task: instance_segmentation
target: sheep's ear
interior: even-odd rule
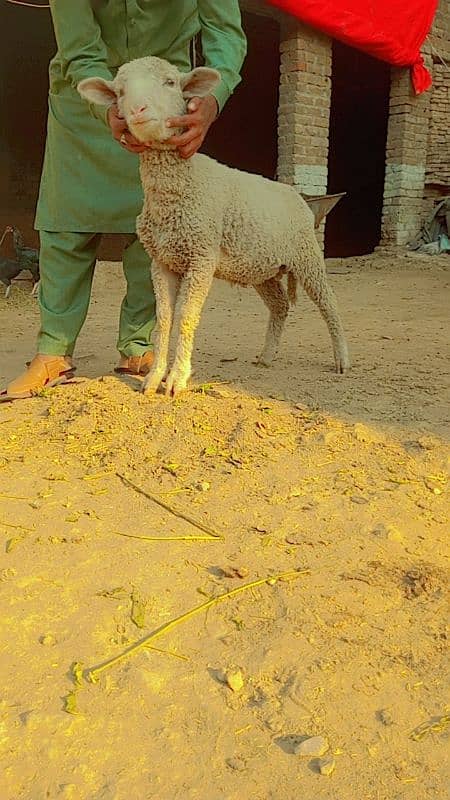
[[[182,76],[181,84],[184,97],[188,98],[195,97],[203,97],[210,94],[221,82],[221,77],[219,72],[213,69],[204,67],[199,67]]]
[[[99,77],[83,79],[77,86],[78,91],[83,98],[90,102],[98,105],[107,106],[116,101],[117,97],[113,81],[108,81]]]

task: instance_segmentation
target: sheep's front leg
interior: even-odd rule
[[[195,334],[203,307],[214,277],[215,263],[206,259],[193,267],[183,276],[179,291],[176,313],[177,325],[179,326],[176,350],[173,366],[166,381],[166,394],[174,396],[179,392],[186,388],[191,372],[191,360]]]
[[[152,280],[155,293],[157,321],[154,334],[155,356],[152,367],[144,380],[142,390],[147,395],[157,391],[166,372],[170,338],[179,283],[179,276],[153,261],[152,266]]]

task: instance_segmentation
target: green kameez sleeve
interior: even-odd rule
[[[240,73],[247,51],[247,45],[246,38],[241,25],[241,16],[238,0],[228,0],[224,2],[217,0],[198,0],[198,8],[201,30],[202,48],[206,66],[216,69],[221,73],[222,82],[212,93],[216,99],[221,110],[241,80]]]
[[[90,0],[50,0],[50,7],[54,29],[63,76],[75,89],[80,81],[89,77],[102,77],[111,81],[113,77],[107,65],[107,51],[101,35],[101,29],[94,15]],[[97,119],[106,122],[107,114],[107,109],[90,103],[91,112]]]

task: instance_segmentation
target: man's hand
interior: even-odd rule
[[[139,154],[145,152],[147,146],[135,139],[132,134],[128,131],[127,125],[125,121],[119,114],[117,106],[113,103],[108,110],[108,123],[111,129],[113,137],[122,147],[132,153]]]
[[[181,134],[172,136],[168,141],[168,143],[175,145],[178,149],[181,156],[186,159],[192,157],[200,148],[211,125],[217,117],[218,111],[218,106],[217,101],[211,94],[203,98],[195,97],[190,100],[187,107],[189,114],[168,120],[168,127],[173,128],[183,128],[187,129]]]

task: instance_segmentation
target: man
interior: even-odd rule
[[[194,38],[200,32],[205,63],[221,72],[222,82],[212,96],[191,99],[185,116],[171,121],[172,126],[186,130],[172,139],[182,157],[189,158],[200,148],[209,128],[240,80],[239,74],[246,52],[246,40],[242,30],[238,0],[79,0],[49,0],[57,44],[57,53],[50,65],[49,113],[46,149],[35,226],[40,232],[40,302],[41,324],[36,355],[26,372],[10,384],[4,394],[5,399],[29,397],[48,386],[63,382],[73,374],[72,358],[77,338],[87,313],[96,258],[102,232],[128,234],[130,238],[122,256],[127,290],[121,309],[118,345],[120,361],[116,371],[142,375],[149,371],[152,360],[150,339],[155,320],[155,306],[148,258],[135,235],[135,222],[142,205],[137,155],[143,148],[128,132],[114,105],[107,109],[89,105],[78,94],[77,85],[84,78],[98,75],[110,80],[123,63],[147,55],[165,58],[182,70],[188,71],[192,68],[190,55]]]

